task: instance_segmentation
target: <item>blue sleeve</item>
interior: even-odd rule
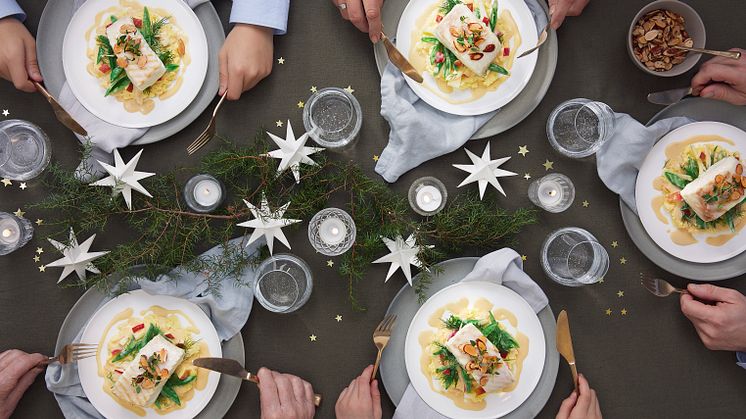
[[[738,361],[737,364],[738,365],[743,368],[746,369],[746,352],[737,352],[736,355]]]
[[[15,0],[0,0],[0,18],[11,16],[16,18],[22,21],[25,20],[26,16],[24,12],[16,2]]]
[[[289,10],[290,0],[234,0],[230,19],[230,23],[242,23],[273,28],[276,35],[284,35],[287,31],[287,23]]]

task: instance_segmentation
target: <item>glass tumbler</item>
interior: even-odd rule
[[[303,120],[306,131],[313,140],[320,145],[332,151],[338,151],[350,148],[357,137],[362,125],[362,113],[360,105],[357,99],[345,90],[334,87],[330,87],[319,90],[310,97],[303,110]]]
[[[38,126],[26,121],[14,119],[0,122],[0,177],[21,181],[33,179],[42,173],[51,160],[51,149],[48,137]]]
[[[611,136],[614,130],[614,112],[609,106],[603,103],[583,98],[576,98],[562,103],[552,111],[547,122],[546,131],[550,143],[559,153],[572,158],[583,158],[596,153]]]
[[[541,261],[544,271],[548,277],[556,282],[566,286],[577,287],[598,282],[606,275],[609,267],[609,256],[605,249],[592,234],[582,228],[568,227],[556,231],[550,234],[545,241],[541,250]]]
[[[256,280],[254,288],[256,298],[263,307],[270,311],[278,313],[291,313],[301,308],[310,298],[313,282],[310,268],[305,261],[291,254],[277,254],[263,261],[256,270]]]

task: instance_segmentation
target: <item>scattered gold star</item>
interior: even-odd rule
[[[541,164],[545,167],[545,171],[547,171],[551,169],[553,169],[553,162],[547,159],[544,164]]]
[[[297,104],[298,109],[299,108],[303,108],[305,104],[304,103],[303,101],[299,101]]]
[[[12,181],[6,178],[3,178],[1,181],[5,188],[6,187],[12,185]]]
[[[606,282],[605,281],[604,277],[603,277],[597,282],[602,283]]]
[[[315,342],[317,340],[317,336],[313,334],[309,336],[309,338],[311,342]]]
[[[25,214],[26,213],[19,208],[13,214],[18,217],[23,217]]]
[[[45,272],[46,266],[44,265],[42,265],[38,267],[39,271],[41,272]]]
[[[585,208],[588,208],[590,204],[589,201],[585,200],[582,202],[582,206]]]
[[[627,263],[627,259],[624,257],[623,257],[619,259],[620,264],[624,265],[625,264]]]
[[[329,260],[326,262],[328,267],[333,267],[334,263],[334,261],[333,260]]]
[[[337,322],[341,322],[342,321],[342,317],[341,315],[337,315],[335,318],[335,319]]]
[[[283,125],[283,121],[279,120],[278,120],[275,122],[277,127],[282,127]]]
[[[312,93],[316,93],[318,89],[317,88],[316,86],[311,86],[310,90]]]
[[[25,182],[21,182],[23,183],[20,183],[19,187],[21,190],[25,190],[27,188],[27,184]]]
[[[530,173],[525,173],[524,175],[524,179],[528,180],[532,178],[531,177]]]
[[[624,308],[621,310],[621,314],[624,316],[626,316],[628,312],[626,308]]]
[[[7,109],[5,109],[2,111],[2,115],[6,117],[9,116],[10,113],[9,112]]]
[[[39,247],[38,247],[35,252],[38,254],[42,254],[44,252],[43,248]]]
[[[611,245],[613,248],[617,248],[618,246],[618,242],[616,241],[612,241]]]
[[[278,63],[279,64],[283,64],[285,63],[285,59],[282,57],[280,57],[277,59]]]
[[[521,259],[522,261],[526,261],[527,260],[527,256],[525,255],[521,255]]]
[[[620,290],[617,292],[617,296],[620,298],[624,296],[624,291]]]
[[[353,94],[355,90],[349,85],[344,89],[347,93],[352,94]]]
[[[40,262],[40,256],[36,255],[33,258],[34,262]]]
[[[527,145],[523,145],[525,146],[519,146],[519,149],[518,154],[521,154],[524,158],[528,152],[529,154],[529,151],[527,147]]]
[[[378,162],[379,160],[379,156],[377,155],[373,155],[373,158],[372,156],[373,161]]]
[[[605,313],[607,316],[611,316],[612,312],[613,311],[609,308],[605,310]]]
[[[35,225],[36,224],[40,226],[42,225],[44,221],[42,219],[38,219],[35,221]]]

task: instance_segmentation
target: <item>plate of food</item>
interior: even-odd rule
[[[512,290],[490,282],[473,281],[454,284],[433,295],[419,310],[410,324],[405,341],[405,364],[411,383],[418,394],[429,406],[444,416],[455,418],[495,418],[505,416],[522,405],[531,395],[542,376],[546,353],[544,333],[539,319],[525,300]]]
[[[136,290],[109,301],[96,312],[83,330],[81,341],[98,343],[97,356],[78,361],[78,369],[81,385],[90,402],[104,417],[129,418],[152,417],[193,418],[199,414],[211,400],[220,379],[219,375],[193,366],[192,361],[199,357],[222,357],[221,345],[216,331],[206,314],[196,305],[180,298],[149,294],[141,290]]]
[[[67,28],[62,47],[63,69],[72,92],[86,109],[99,118],[114,125],[130,128],[144,128],[159,125],[179,115],[195,99],[205,80],[208,64],[207,38],[198,18],[183,1],[147,0],[144,4],[133,0],[94,0],[85,2],[74,14]]]
[[[530,80],[537,62],[537,54],[532,54],[517,60],[517,56],[537,43],[537,29],[531,13],[523,0],[411,0],[403,11],[397,32],[397,47],[423,76],[424,80],[421,85],[406,77],[408,84],[420,98],[437,109],[456,115],[479,115],[499,109],[518,96]]]
[[[743,174],[742,156],[746,155],[746,132],[730,125],[718,122],[696,122],[671,131],[655,145],[643,163],[636,182],[636,200],[639,217],[646,231],[659,247],[677,258],[696,263],[713,263],[723,261],[737,256],[746,250],[746,236],[743,232],[746,222],[744,191],[746,187],[746,178]]]

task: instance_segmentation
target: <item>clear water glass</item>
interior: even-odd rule
[[[291,313],[301,308],[309,300],[312,289],[312,276],[310,268],[305,261],[293,255],[287,254],[277,254],[263,261],[258,267],[256,273],[256,280],[254,288],[256,298],[263,307],[270,311],[278,313]]]
[[[354,244],[356,237],[356,226],[354,221],[350,215],[345,211],[337,208],[328,208],[320,211],[313,217],[309,223],[308,230],[308,239],[315,251],[327,256],[338,256],[348,251]]]
[[[556,213],[563,212],[571,206],[575,197],[575,188],[573,182],[565,175],[558,173],[552,173],[536,180],[529,186],[528,193],[529,199],[537,206],[549,212]]]
[[[6,255],[22,247],[28,243],[32,237],[34,230],[30,221],[24,218],[18,217],[13,214],[4,212],[0,212],[0,255]]]
[[[611,136],[614,130],[614,112],[609,106],[603,103],[583,98],[576,98],[562,103],[551,113],[547,123],[546,131],[550,143],[559,153],[572,158],[583,158],[596,153]]]
[[[21,181],[33,179],[42,173],[51,160],[51,149],[48,137],[39,127],[26,121],[14,119],[0,122],[0,177]]]
[[[577,287],[598,282],[606,275],[610,264],[608,254],[605,249],[592,234],[582,228],[568,227],[556,231],[550,234],[543,244],[541,252],[541,261],[543,269],[548,277],[558,283],[566,286]]]
[[[342,89],[334,87],[330,87],[319,90],[311,96],[304,107],[303,118],[305,128],[311,138],[318,144],[331,150],[344,150],[352,147],[359,133],[362,123],[362,112],[359,102],[353,95]]]

